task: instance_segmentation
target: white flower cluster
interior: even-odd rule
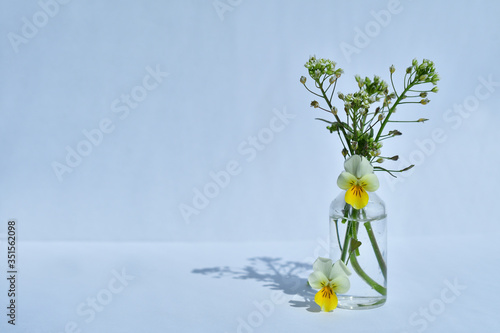
[[[310,75],[313,80],[317,81],[324,75],[330,76],[334,75],[338,78],[343,73],[342,69],[335,69],[336,63],[328,59],[322,58],[318,59],[314,56],[311,56],[305,66],[308,70]]]

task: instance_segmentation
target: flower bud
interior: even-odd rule
[[[332,77],[334,76],[330,77],[329,82],[331,83],[329,84],[333,84],[336,80],[336,77]]]
[[[431,81],[434,85],[437,84],[437,83],[439,80],[440,79],[438,74],[434,74],[434,75],[431,80]]]
[[[319,107],[319,103],[318,102],[314,100],[314,101],[311,102],[311,107],[318,108]]]
[[[416,121],[418,122],[424,122],[428,120],[429,119],[423,118],[421,118]]]
[[[402,172],[407,171],[413,168],[415,166],[413,164],[401,170]]]
[[[345,148],[343,148],[342,153],[343,156],[346,157],[348,153],[348,150]]]
[[[338,94],[338,98],[342,100],[344,100],[345,97],[344,94],[343,95],[340,91]]]
[[[419,78],[420,81],[425,81],[427,79],[428,75],[424,74],[423,76],[422,74]]]
[[[394,65],[391,65],[389,69],[390,69],[390,72],[391,74],[395,72],[395,68]]]
[[[305,76],[301,76],[300,81],[303,85],[304,84],[306,83],[306,77]]]
[[[420,97],[424,98],[427,97],[427,92],[422,92],[421,94],[420,92]]]
[[[434,89],[430,90],[435,93],[437,93],[439,89],[438,88],[436,85],[435,87],[432,88]]]
[[[338,111],[336,107],[334,106],[333,106],[331,111],[332,113],[332,114],[336,116],[338,113]]]
[[[419,102],[424,105],[425,105],[429,103],[431,101],[427,99],[423,99]]]
[[[411,73],[412,69],[412,67],[408,67],[406,70],[406,73],[409,74]]]
[[[391,130],[390,132],[389,130],[389,135],[396,136],[402,135],[402,133],[400,131],[396,130]]]
[[[383,121],[384,117],[385,116],[381,113],[380,115],[379,113],[378,119],[379,121]]]
[[[378,163],[383,163],[384,159],[383,158],[379,158],[375,161]]]
[[[356,141],[352,141],[351,144],[352,147],[355,151],[358,147],[358,142]]]

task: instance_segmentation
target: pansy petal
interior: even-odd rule
[[[313,269],[316,273],[316,271],[322,272],[325,276],[329,276],[333,265],[333,263],[331,259],[320,257],[319,256],[313,264]]]
[[[361,159],[357,169],[357,174],[355,174],[357,178],[362,178],[364,175],[373,173],[373,168],[369,161],[364,157],[361,157]]]
[[[331,273],[328,277],[331,281],[332,280],[338,276],[339,276],[343,275],[348,276],[352,274],[348,267],[345,264],[342,260],[339,260],[334,263]]]
[[[357,155],[353,155],[351,156],[345,160],[344,165],[345,171],[346,171],[351,174],[357,176],[357,173],[358,167],[361,162],[361,156]]]
[[[364,208],[367,204],[369,199],[369,197],[366,191],[360,186],[354,186],[348,190],[345,195],[345,201],[356,209],[360,209]]]
[[[319,271],[315,271],[309,275],[308,280],[310,286],[314,289],[321,289],[329,284],[329,281],[326,275],[322,272]]]
[[[342,189],[347,190],[353,186],[357,182],[357,178],[352,174],[344,171],[339,176],[337,180],[337,185]]]
[[[350,288],[350,282],[348,277],[344,275],[340,275],[334,279],[330,282],[330,285],[335,292],[338,293],[346,293]]]
[[[367,174],[360,179],[359,183],[365,190],[369,192],[373,192],[377,190],[379,187],[379,182],[378,178],[375,174],[371,173]]]
[[[315,302],[320,306],[323,311],[328,312],[333,310],[337,307],[338,301],[338,299],[336,295],[330,287],[325,287],[316,293],[315,298]]]

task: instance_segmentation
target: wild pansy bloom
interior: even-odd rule
[[[338,301],[336,293],[344,293],[348,291],[350,287],[350,282],[348,276],[352,274],[345,264],[340,259],[332,265],[332,260],[320,257],[313,263],[313,272],[308,276],[308,281],[311,287],[315,289],[319,289],[315,296],[315,302],[320,306],[323,311],[328,312],[333,310],[337,307]]]
[[[356,209],[362,209],[367,205],[369,198],[368,192],[375,192],[379,187],[379,182],[377,177],[373,172],[373,168],[369,161],[365,157],[357,155],[353,155],[346,160],[344,164],[345,171],[340,174],[337,180],[337,185],[342,189],[347,190],[345,197],[346,202]]]

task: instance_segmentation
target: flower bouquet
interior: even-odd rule
[[[402,90],[397,91],[392,78],[396,67],[390,66],[390,86],[377,75],[372,78],[355,76],[359,90],[349,94],[338,93],[338,98],[344,104],[343,111],[339,111],[332,101],[337,83],[343,72],[333,61],[326,59],[319,59],[313,56],[305,65],[314,84],[313,88],[307,87],[307,77],[301,76],[300,81],[306,89],[321,101],[314,99],[310,106],[328,113],[331,119],[315,118],[327,124],[326,128],[329,132],[338,136],[342,146],[341,154],[344,158],[344,169],[337,178],[337,185],[342,191],[330,206],[330,259],[319,257],[313,265],[314,272],[310,274],[308,281],[311,287],[319,290],[314,299],[323,311],[331,311],[337,307],[349,309],[367,309],[382,306],[386,302],[387,290],[386,213],[384,202],[374,193],[379,187],[379,182],[375,172],[386,172],[391,175],[409,170],[413,165],[397,170],[382,167],[382,162],[398,160],[398,154],[391,157],[382,155],[381,150],[383,141],[403,134],[397,129],[385,129],[389,124],[400,123],[422,123],[428,120],[424,118],[413,120],[401,119],[395,120],[394,115],[398,107],[404,104],[420,104],[425,105],[429,103],[428,94],[438,92],[437,83],[439,79],[432,61],[425,59],[419,63],[415,58],[404,74]]]

